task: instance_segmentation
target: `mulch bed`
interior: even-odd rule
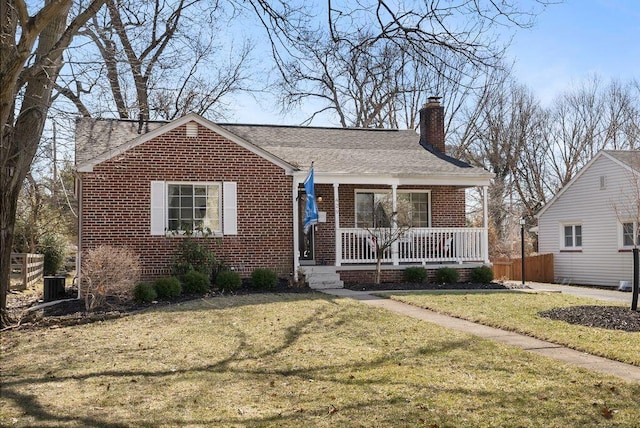
[[[574,306],[576,307],[555,308],[547,311],[539,312],[540,316],[573,324],[581,325],[589,327],[593,327],[630,332],[640,332],[640,311],[632,311],[630,307],[610,306]]]
[[[142,304],[131,301],[121,302],[110,298],[107,305],[90,313],[85,312],[84,301],[76,299],[77,290],[67,289],[67,299],[50,306],[31,311],[26,310],[40,303],[35,296],[15,298],[8,308],[10,317],[19,321],[13,328],[27,329],[76,325],[116,318],[152,307],[172,304],[207,297],[212,297],[225,295],[220,293],[194,296],[184,295],[176,300]],[[624,307],[608,306],[578,306],[566,308],[557,308],[538,314],[541,316],[580,325],[632,332],[640,331],[640,313]],[[521,287],[517,285],[507,285],[493,282],[487,283],[424,284],[400,283],[366,284],[345,284],[345,288],[360,291],[413,290],[507,290]],[[288,283],[283,281],[270,290],[256,290],[245,285],[232,294],[241,295],[261,293],[309,293],[315,291],[307,287],[290,287]]]
[[[371,284],[345,284],[345,288],[356,291],[374,291],[397,290],[505,290],[517,288],[521,288],[518,286],[510,286],[498,283],[493,282],[489,283],[461,283],[445,284],[425,283],[421,284],[413,283],[393,283]]]

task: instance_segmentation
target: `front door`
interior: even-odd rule
[[[310,227],[307,234],[304,233],[304,224],[306,201],[306,194],[303,188],[301,188],[298,195],[299,225],[299,260],[305,264],[311,264],[314,260],[314,227]]]

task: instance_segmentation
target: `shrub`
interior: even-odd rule
[[[221,291],[231,291],[235,290],[240,287],[242,282],[239,274],[234,271],[226,270],[218,273],[216,279],[216,284]]]
[[[182,276],[181,280],[184,293],[189,294],[203,294],[209,291],[210,287],[210,280],[208,275],[204,273],[193,270]]]
[[[458,282],[459,276],[458,270],[451,268],[446,267],[436,270],[436,282],[441,284],[443,283],[450,284]]]
[[[470,276],[470,280],[475,283],[490,283],[493,279],[493,271],[489,266],[483,265],[472,270]]]
[[[55,275],[63,268],[67,253],[67,243],[65,238],[60,235],[53,233],[48,233],[42,237],[38,245],[40,253],[44,255],[44,275]]]
[[[217,277],[219,273],[230,270],[230,269],[223,260],[219,260],[217,259],[214,263],[212,269],[211,275],[210,278],[210,282],[213,284],[217,284]]]
[[[138,283],[134,288],[133,294],[136,301],[144,303],[149,303],[153,301],[157,298],[157,293],[152,284],[146,283]]]
[[[269,269],[255,269],[251,275],[251,283],[254,288],[265,289],[269,289],[274,287],[277,283],[277,276],[275,272]]]
[[[157,298],[164,298],[171,299],[179,296],[182,291],[182,287],[180,281],[175,277],[158,278],[154,283],[154,288],[157,294]]]
[[[82,272],[83,280],[81,286],[82,293],[85,298],[86,311],[92,310],[106,303],[106,297],[111,296],[121,299],[127,299],[132,297],[134,286],[138,283],[140,275],[140,265],[138,256],[130,249],[123,247],[99,246],[87,252],[83,262]]]
[[[179,277],[185,275],[189,272],[194,270],[205,274],[211,276],[215,263],[215,256],[213,252],[204,245],[188,237],[182,240],[176,249],[173,259],[172,271],[172,275]]]
[[[428,277],[428,272],[425,268],[419,267],[409,267],[404,270],[403,274],[404,280],[410,283],[425,283]]]

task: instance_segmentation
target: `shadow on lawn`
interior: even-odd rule
[[[340,305],[318,307],[302,320],[287,327],[280,344],[257,354],[249,342],[247,334],[239,327],[234,326],[234,334],[239,344],[225,358],[210,364],[166,370],[105,370],[79,375],[56,376],[55,368],[40,377],[24,378],[2,382],[2,399],[12,401],[20,410],[19,414],[33,419],[35,423],[60,424],[76,423],[81,426],[122,427],[148,423],[144,414],[132,414],[124,423],[90,416],[85,412],[71,413],[74,408],[64,408],[54,411],[50,410],[34,395],[21,392],[22,387],[43,385],[55,383],[83,381],[94,379],[101,379],[115,385],[124,385],[130,395],[135,394],[137,382],[136,378],[155,379],[173,378],[196,373],[200,376],[232,373],[244,378],[252,376],[270,378],[257,380],[255,384],[267,384],[275,376],[289,379],[294,378],[300,382],[305,383],[312,379],[357,387],[368,385],[385,385],[394,384],[383,377],[374,379],[351,375],[388,365],[396,366],[398,358],[426,358],[430,355],[469,347],[471,339],[447,341],[443,346],[424,346],[411,351],[401,350],[398,354],[388,353],[356,362],[332,364],[328,361],[311,367],[294,368],[252,369],[248,363],[268,359],[291,358],[292,350],[304,335],[314,331],[318,322],[326,321],[338,326],[353,321]],[[241,417],[224,420],[214,418],[201,421],[163,420],[163,424],[180,425],[185,423],[218,424],[234,424],[251,422],[258,424],[300,418],[299,412],[308,415],[326,415],[331,409],[327,400],[327,409],[303,410],[286,416],[275,414],[250,419]],[[350,404],[348,408],[356,409],[379,405],[390,405],[389,400],[381,399],[379,403],[369,401]],[[322,295],[311,295],[311,298],[321,298],[332,304],[333,297]],[[288,296],[289,301],[304,299],[306,295]],[[87,405],[80,403],[76,408],[87,409]],[[164,310],[180,310],[179,308],[165,307]],[[396,381],[399,386],[406,385],[405,381]],[[61,393],[74,394],[70,389]],[[181,310],[190,310],[184,306]],[[149,394],[146,390],[140,394]],[[166,403],[169,407],[175,403]]]

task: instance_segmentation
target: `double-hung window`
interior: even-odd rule
[[[563,248],[569,250],[580,250],[582,247],[582,224],[566,224],[562,226],[563,236]]]
[[[150,228],[151,235],[179,235],[187,233],[194,233],[234,235],[238,234],[237,215],[237,182],[177,182],[151,181],[150,210],[151,217]]]
[[[170,232],[204,231],[209,232],[221,232],[220,201],[220,184],[167,183],[168,204],[167,229]]]
[[[393,219],[393,204],[391,192],[385,191],[357,191],[355,196],[356,202],[356,227],[369,228],[390,227]],[[397,194],[397,201],[396,205],[397,213],[397,221],[400,226],[419,227],[429,227],[429,192],[411,192],[399,191]]]
[[[627,221],[621,223],[621,241],[622,247],[630,249],[634,247],[635,245],[640,244],[640,231],[638,228],[638,223],[633,221]]]
[[[398,204],[399,222],[405,222],[411,227],[429,227],[429,193],[405,192],[400,192],[398,195]]]

